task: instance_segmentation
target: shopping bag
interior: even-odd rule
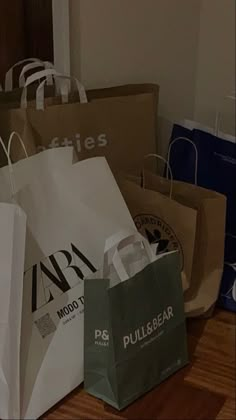
[[[1,187],[0,192],[0,200],[8,202],[11,200],[12,194],[12,190],[11,179],[9,169],[11,168],[14,175],[14,194],[23,187],[31,182],[34,178],[41,179],[47,179],[51,172],[56,171],[60,172],[64,169],[71,166],[77,160],[72,147],[61,147],[53,150],[49,149],[39,154],[35,155],[29,157],[23,141],[17,132],[13,132],[9,139],[8,146],[3,148],[3,154],[7,162],[11,155],[12,148],[17,144],[17,147],[21,148],[25,158],[12,165],[10,159],[10,168],[8,164],[0,169],[0,183]]]
[[[225,195],[227,199],[226,233],[225,244],[225,268],[222,283],[222,289],[220,293],[219,302],[223,307],[236,311],[236,302],[233,297],[232,292],[235,280],[234,271],[231,267],[236,261],[236,158],[236,143],[229,139],[217,137],[211,133],[197,129],[191,130],[183,126],[176,125],[173,129],[171,144],[170,162],[173,172],[174,178],[178,180],[193,183],[194,179],[193,169],[196,157],[196,151],[197,149],[198,163],[197,167],[198,177],[198,185],[218,192]],[[192,144],[184,140],[191,140]]]
[[[146,237],[153,248],[156,255],[169,251],[178,250],[180,256],[181,266],[181,273],[183,289],[185,291],[190,287],[195,243],[197,217],[197,213],[196,209],[180,203],[173,198],[173,194],[174,183],[170,180],[165,180],[156,174],[145,171],[144,179],[127,176],[119,179],[119,185],[120,189],[138,230],[142,235]],[[145,177],[145,186],[143,182]]]
[[[226,209],[226,198],[221,194],[193,185],[179,181],[174,181],[173,186],[173,199],[179,203],[191,208],[197,212],[197,216],[195,240],[191,280],[189,289],[185,293],[185,311],[188,316],[197,316],[205,314],[211,314],[217,299],[219,291],[223,269],[224,253],[224,244]],[[164,195],[169,192],[169,182],[163,179],[160,185],[160,189]],[[148,173],[145,176],[148,185],[155,185],[155,177],[152,181],[153,175]],[[194,179],[197,174],[193,167],[193,172],[195,172]]]
[[[72,165],[60,172],[53,171],[41,179],[35,179],[14,197],[28,215],[25,260],[24,294],[23,305],[21,341],[21,417],[25,419],[39,417],[81,383],[84,379],[83,356],[84,299],[83,278],[96,271],[102,264],[105,239],[122,228],[136,230],[134,224],[105,158],[94,158]]]
[[[25,243],[26,227],[26,217],[23,211],[17,206],[13,204],[0,203],[0,229],[1,233],[0,248],[0,264],[1,268],[0,281],[0,419],[20,419],[20,344],[23,285]]]
[[[61,98],[55,98],[55,101],[44,102],[42,107],[42,101],[37,99],[42,96],[44,87],[41,83],[37,90],[36,109],[31,106],[27,108],[9,109],[0,113],[0,132],[3,138],[8,138],[10,132],[14,130],[20,133],[30,154],[35,153],[49,147],[53,147],[74,145],[80,160],[95,156],[105,156],[112,169],[131,171],[137,171],[145,154],[156,151],[156,127],[158,92],[158,86],[148,84],[123,86],[114,88],[102,89],[87,92],[87,103],[85,95],[65,95]],[[13,161],[19,160],[21,153],[16,147],[13,151]],[[68,103],[63,103],[66,96],[68,96]],[[132,153],[127,153],[127,150],[132,150]]]
[[[164,254],[157,256],[153,254],[147,241],[140,235],[124,235],[120,233],[107,241],[104,254],[104,265],[92,278],[85,280],[85,339],[84,343],[85,365],[85,390],[92,395],[101,399],[115,408],[121,410],[145,393],[177,371],[188,362],[183,298],[180,273],[180,264],[177,252]]]

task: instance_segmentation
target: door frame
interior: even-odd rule
[[[70,75],[70,21],[69,4],[69,0],[52,0],[53,18],[53,32],[54,54],[54,64],[56,69],[61,73]]]

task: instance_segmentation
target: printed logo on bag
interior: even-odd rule
[[[109,334],[108,330],[104,330],[96,329],[95,332],[95,345],[106,347],[110,346],[109,345]]]
[[[83,253],[73,244],[66,250],[61,250],[51,255],[38,263],[25,272],[25,282],[29,281],[32,286],[31,293],[31,310],[34,315],[38,310],[45,307],[45,315],[35,321],[35,323],[42,337],[44,338],[56,330],[55,324],[47,310],[47,305],[62,296],[82,282],[86,276],[97,271],[93,265]],[[58,321],[63,320],[64,325],[75,318],[77,314],[82,314],[84,310],[84,296],[78,296],[70,302],[66,302],[63,306],[55,309],[55,314]]]
[[[141,326],[134,331],[123,337],[123,346],[125,350],[130,346],[135,345],[141,341],[141,348],[151,344],[164,333],[164,329],[160,330],[162,326],[163,326],[174,316],[173,311],[173,307],[169,306],[162,312],[158,314],[158,315],[145,325]],[[157,334],[153,334],[157,331]]]
[[[92,136],[89,136],[84,139],[81,139],[81,135],[78,133],[71,137],[72,138],[66,137],[61,138],[59,137],[54,137],[48,146],[46,147],[42,145],[37,146],[37,152],[40,152],[45,150],[48,148],[54,148],[62,146],[73,146],[75,143],[77,146],[77,151],[78,153],[86,151],[90,151],[96,148],[103,148],[107,146],[108,144],[108,140],[106,134],[101,134],[96,137]]]
[[[156,255],[171,251],[178,250],[181,258],[181,270],[183,269],[184,263],[184,256],[182,246],[175,233],[173,229],[164,221],[160,218],[154,215],[146,214],[142,214],[134,217],[134,221],[137,228],[143,236],[147,237],[148,240],[151,245],[155,246],[155,251]]]

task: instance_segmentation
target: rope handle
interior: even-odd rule
[[[27,159],[29,157],[28,155],[23,141],[19,134],[16,132],[12,132],[9,138],[8,145],[7,149],[1,137],[0,138],[0,143],[2,146],[5,154],[7,158],[9,171],[9,175],[11,188],[12,195],[13,197],[16,193],[16,185],[14,173],[13,166],[10,156],[12,141],[15,136],[19,140]]]
[[[195,153],[195,185],[198,185],[198,159],[199,161],[198,151],[196,146],[193,141],[189,139],[186,137],[178,137],[173,140],[169,146],[168,153],[167,162],[168,160],[168,164],[170,167],[169,161],[170,163],[170,157],[172,148],[175,143],[179,141],[185,141],[189,143],[194,147]],[[167,173],[167,180],[168,178],[168,171]],[[173,180],[173,177],[172,178]]]
[[[215,136],[218,137],[219,137],[220,127],[222,120],[222,113],[219,111],[218,110],[216,114],[215,125]],[[223,98],[224,100],[227,99],[231,100],[236,101],[236,91],[235,91],[231,93],[233,94],[227,95]]]
[[[170,191],[169,198],[172,199],[173,193],[173,176],[171,167],[169,163],[169,160],[167,160],[163,157],[161,155],[155,154],[149,154],[144,157],[144,159],[146,159],[152,157],[154,157],[162,161],[167,165],[168,169],[168,173],[171,173],[170,174],[171,180],[170,187]],[[145,179],[144,166],[142,170],[142,175],[143,189],[145,189]],[[167,181],[168,179],[168,175],[167,173]]]

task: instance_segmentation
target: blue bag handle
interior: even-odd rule
[[[216,114],[215,127],[215,136],[218,137],[219,137],[220,126],[222,119],[222,115],[220,111],[219,110]],[[236,91],[234,92],[230,95],[225,96],[223,99],[227,99],[231,100],[236,101]]]
[[[170,167],[170,158],[172,146],[178,141],[185,141],[191,144],[193,147],[195,151],[195,158],[196,156],[195,163],[195,173],[194,180],[195,185],[198,185],[198,151],[196,146],[194,142],[186,137],[176,137],[170,144],[168,150],[167,163],[168,161],[168,167]],[[169,172],[167,169],[167,179],[169,179]]]

